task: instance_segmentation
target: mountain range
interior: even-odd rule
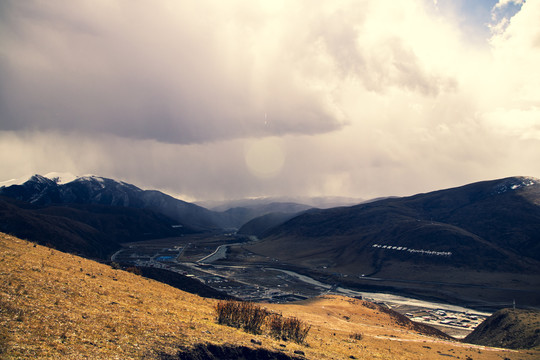
[[[492,304],[495,298],[510,302],[511,296],[536,307],[540,303],[540,180],[528,177],[513,177],[487,181],[406,197],[385,198],[350,206],[319,209],[296,203],[253,203],[215,211],[177,199],[156,190],[144,190],[125,182],[94,176],[73,177],[66,180],[53,176],[35,175],[20,184],[0,187],[0,230],[66,251],[86,256],[106,259],[125,242],[179,236],[190,233],[237,228],[240,234],[258,236],[259,241],[244,247],[251,252],[279,260],[315,277],[341,275],[349,277],[335,280],[353,285],[374,284],[381,279],[398,283],[430,285],[433,291],[441,291],[440,284],[453,284],[458,287],[447,291],[449,297],[488,298]]]
[[[229,228],[237,228],[249,220],[268,213],[278,212],[287,214],[300,212],[311,207],[302,204],[273,202],[243,207],[238,206],[220,211],[212,211],[198,205],[180,200],[156,190],[143,190],[129,183],[92,175],[79,177],[71,175],[52,173],[45,176],[36,174],[19,183],[7,182],[0,189],[0,230],[44,244],[48,244],[62,250],[81,254],[92,257],[105,258],[113,252],[119,249],[122,242],[177,236],[188,233],[219,230]]]

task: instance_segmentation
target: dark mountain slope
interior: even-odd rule
[[[457,188],[416,195],[411,197],[388,199],[361,205],[323,210],[310,210],[264,233],[265,241],[257,246],[262,250],[278,255],[291,254],[291,246],[296,250],[295,257],[340,264],[341,267],[352,267],[359,263],[371,265],[371,271],[375,272],[388,261],[446,264],[450,266],[502,271],[519,271],[539,262],[540,258],[540,205],[536,202],[540,191],[540,182],[527,178],[510,178],[501,180],[477,183]]]
[[[259,236],[257,237],[263,236],[266,232],[275,227],[282,224],[287,221],[296,216],[296,214],[284,213],[268,213],[270,214],[263,215],[253,219],[244,224],[238,231],[239,234],[250,235]]]
[[[137,267],[141,271],[141,275],[147,278],[153,279],[190,293],[198,295],[202,297],[226,300],[238,300],[238,299],[223,292],[210,287],[197,280],[172,271],[153,267]]]
[[[83,254],[88,257],[97,258],[105,258],[110,253],[114,252],[120,248],[119,244],[112,240],[96,229],[86,224],[60,216],[42,214],[38,211],[27,206],[21,207],[11,199],[7,198],[0,198],[0,231],[7,233],[13,234],[21,238],[26,239],[44,245],[51,246],[65,252]]]
[[[503,309],[493,314],[481,324],[470,334],[463,340],[464,342],[481,345],[514,349],[528,349],[540,347],[540,312],[533,310],[509,309]]]
[[[93,176],[80,177],[65,184],[59,184],[54,181],[40,175],[35,175],[21,185],[13,185],[8,187],[0,188],[0,195],[6,196],[37,205],[68,204],[92,204],[140,209],[147,209],[161,213],[173,219],[178,223],[193,229],[211,229],[221,227],[219,215],[196,205],[179,200],[158,191],[146,191],[127,183],[106,178]]]
[[[234,223],[236,227],[240,227],[257,218],[268,215],[276,217],[283,217],[283,221],[273,224],[274,226],[282,223],[285,219],[291,218],[304,211],[311,208],[310,206],[298,203],[284,202],[274,202],[266,204],[246,205],[247,206],[229,208],[221,213],[224,219],[226,219],[230,223]]]
[[[472,184],[459,188],[440,191],[411,198],[405,205],[415,210],[425,219],[431,219],[456,226],[476,234],[489,242],[501,247],[509,249],[522,256],[530,257],[536,260],[540,260],[540,193],[540,181],[536,179],[519,177],[505,179]]]
[[[162,214],[191,229],[202,231],[224,228],[238,228],[248,221],[259,216],[274,212],[297,213],[310,207],[309,206],[292,203],[274,203],[232,208],[222,212],[211,211],[203,207],[180,200],[156,190],[143,190],[131,184],[124,182],[96,176],[83,176],[64,184],[40,175],[35,175],[21,185],[14,185],[0,188],[0,195],[37,205],[53,205],[92,204],[151,210]]]
[[[0,195],[31,203],[51,203],[60,202],[61,196],[58,190],[56,182],[40,175],[34,175],[24,183],[20,185],[14,185],[6,187],[0,187]]]
[[[0,231],[8,233],[45,245],[51,246],[62,251],[80,254],[88,257],[106,259],[113,252],[119,249],[121,242],[133,241],[180,235],[180,231],[186,232],[185,228],[173,228],[174,220],[148,210],[111,206],[84,204],[39,206],[0,196]]]
[[[540,307],[540,181],[536,179],[516,177],[499,180],[487,181],[410,197],[385,199],[357,206],[308,211],[262,233],[259,237],[261,241],[243,247],[254,253],[287,262],[298,271],[327,283],[339,283],[362,289],[388,291],[456,303],[493,309],[508,305],[514,298],[523,305]]]
[[[238,208],[221,213],[210,211],[201,207],[172,197],[158,191],[141,189],[128,183],[95,176],[84,176],[63,184],[58,178],[52,179],[39,175],[35,175],[21,185],[14,185],[0,188],[0,194],[3,198],[0,215],[0,230],[41,243],[51,245],[65,251],[78,253],[91,257],[103,258],[118,248],[119,243],[156,238],[168,237],[188,233],[240,226],[244,221],[278,208],[290,211],[305,207],[295,204],[273,204],[247,209]]]

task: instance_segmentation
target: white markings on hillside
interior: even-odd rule
[[[377,244],[373,244],[372,247],[381,249],[386,250],[401,251],[405,251],[409,253],[416,254],[426,255],[439,256],[448,256],[446,257],[452,256],[452,252],[446,251],[439,251],[419,249],[412,249],[407,247],[388,245]]]

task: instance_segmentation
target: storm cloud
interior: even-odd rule
[[[158,188],[188,199],[233,198],[264,195],[341,195],[365,197],[408,194],[502,176],[527,175],[540,177],[540,44],[540,3],[500,0],[483,9],[492,23],[464,27],[459,2],[416,0],[393,2],[367,0],[349,1],[167,1],[2,1],[0,7],[0,170],[6,179],[39,172],[68,171],[78,174],[90,173],[121,178],[143,187]],[[513,5],[513,13],[504,12]]]
[[[174,143],[193,143],[241,137],[293,133],[319,133],[339,129],[345,120],[343,114],[336,110],[329,90],[308,85],[314,75],[305,73],[304,65],[310,61],[313,49],[309,42],[298,46],[310,25],[305,29],[292,18],[276,24],[271,16],[281,16],[255,2],[156,1],[151,4],[127,1],[101,2],[91,1],[53,2],[9,2],[3,6],[3,35],[4,60],[2,66],[2,129],[7,130],[29,129],[79,131],[86,133],[108,133],[129,138],[152,139]]]

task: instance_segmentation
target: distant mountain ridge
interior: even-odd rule
[[[214,211],[225,211],[234,208],[254,208],[262,206],[266,206],[272,204],[299,204],[308,208],[319,208],[323,209],[341,206],[352,206],[366,201],[366,200],[359,198],[332,196],[318,196],[314,197],[300,196],[270,196],[266,197],[247,198],[232,200],[210,201],[211,200],[195,202],[199,205]]]

